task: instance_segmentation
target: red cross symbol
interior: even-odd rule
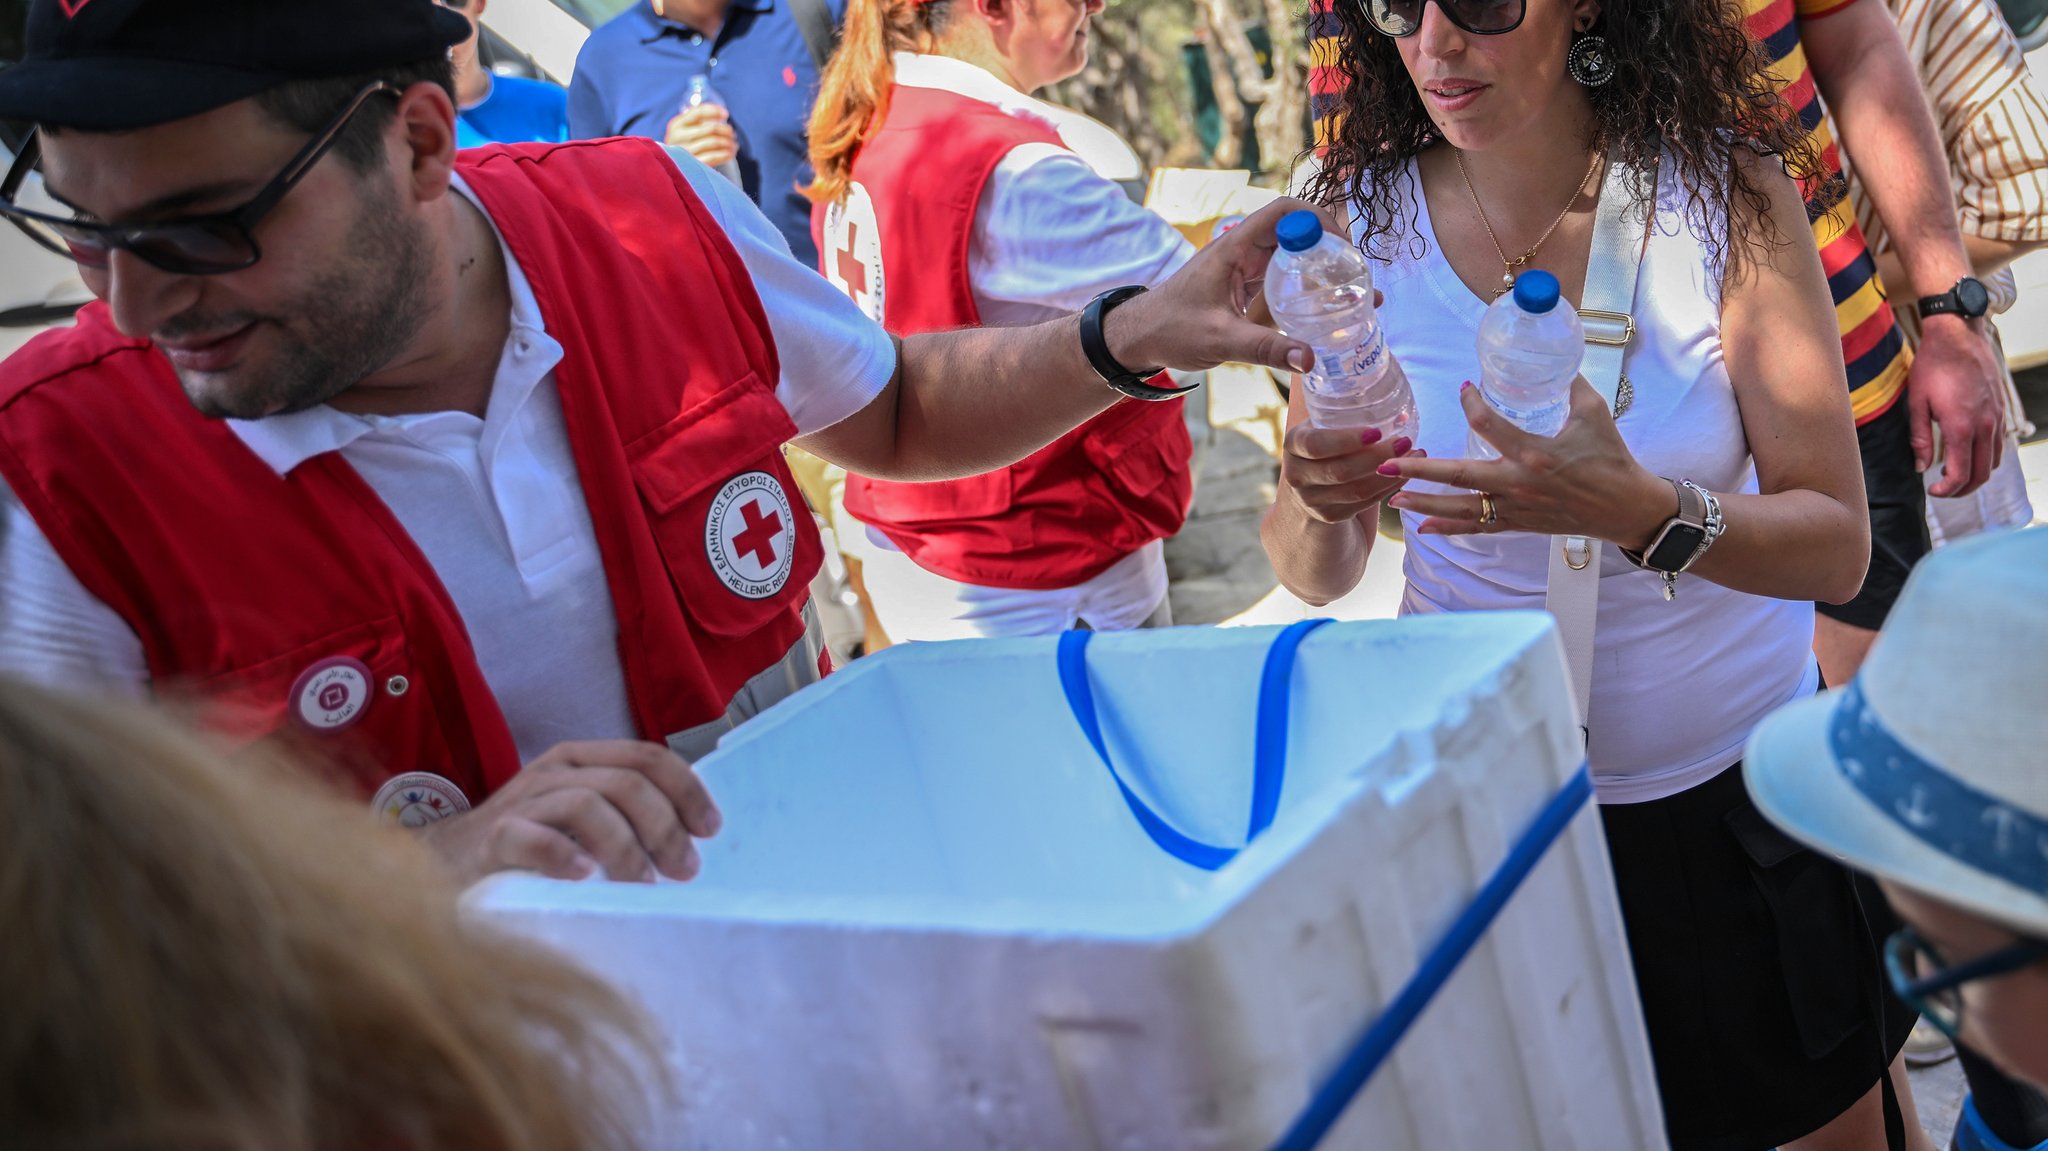
[[[867,286],[867,269],[855,254],[858,232],[857,225],[848,223],[846,246],[836,253],[836,269],[841,278],[845,280],[849,294],[858,303]]]
[[[778,512],[768,509],[765,503],[757,498],[741,509],[746,528],[733,539],[735,553],[749,555],[758,567],[769,568],[776,559],[774,543],[783,530],[784,525]]]

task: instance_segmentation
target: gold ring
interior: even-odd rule
[[[1491,495],[1484,492],[1479,492],[1481,508],[1478,524],[1489,525],[1496,523],[1499,519],[1496,505]]]

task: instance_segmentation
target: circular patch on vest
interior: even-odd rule
[[[471,805],[459,787],[447,778],[428,772],[409,772],[391,778],[382,785],[372,800],[372,811],[403,827],[418,828],[470,811]]]
[[[885,278],[874,206],[867,190],[857,182],[850,183],[845,202],[828,206],[823,232],[823,264],[828,280],[849,295],[865,314],[878,323],[883,319],[886,294]]]
[[[729,479],[712,501],[706,523],[706,547],[710,564],[722,583],[737,595],[754,600],[769,598],[784,589],[793,568],[797,521],[785,489],[775,477],[765,471],[750,471]]]
[[[294,718],[307,727],[317,731],[332,731],[347,727],[360,719],[371,704],[373,689],[370,669],[360,661],[344,655],[319,661],[301,673],[289,692],[289,709]]]

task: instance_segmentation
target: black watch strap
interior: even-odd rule
[[[1988,311],[1989,294],[1980,281],[1967,276],[1960,279],[1949,291],[1937,295],[1921,297],[1916,301],[1916,310],[1921,317],[1948,314],[1958,315],[1968,319],[1980,318]]]
[[[1148,381],[1164,369],[1154,368],[1135,372],[1118,362],[1110,352],[1103,331],[1103,321],[1109,311],[1146,291],[1146,287],[1133,285],[1109,290],[1094,298],[1082,312],[1080,330],[1082,347],[1091,365],[1108,386],[1124,395],[1141,400],[1160,401],[1181,397],[1200,385],[1194,384],[1172,388],[1155,386]]]

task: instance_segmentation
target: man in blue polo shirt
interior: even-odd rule
[[[807,2],[825,4],[835,25],[844,16],[845,0],[641,0],[591,35],[579,55],[568,98],[570,133],[575,138],[638,134],[688,148],[699,155],[737,145],[737,162],[744,190],[786,237],[797,260],[816,266],[816,252],[810,233],[810,202],[796,189],[813,178],[807,157],[806,124],[820,74],[792,6]],[[732,140],[679,116],[691,78],[703,74],[728,102]]]

